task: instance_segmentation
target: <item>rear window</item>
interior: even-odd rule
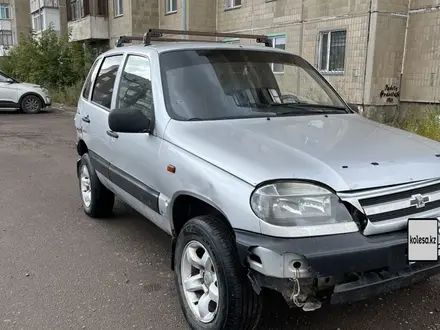
[[[86,99],[88,99],[89,98],[92,82],[96,76],[97,71],[98,69],[98,65],[100,61],[100,60],[95,61],[95,62],[90,70],[84,85],[82,96]]]

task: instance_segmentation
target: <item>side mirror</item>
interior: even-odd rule
[[[138,109],[124,108],[119,108],[111,111],[108,117],[108,124],[110,129],[115,132],[124,133],[149,133],[151,129],[151,122],[142,111]]]
[[[8,78],[7,77],[6,82],[11,84],[14,83],[14,80],[10,78]]]
[[[359,111],[359,107],[355,104],[350,103],[347,105],[351,108],[350,109],[357,113],[361,112]]]

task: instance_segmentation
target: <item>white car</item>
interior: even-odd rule
[[[25,113],[32,114],[38,113],[43,108],[51,106],[51,98],[47,89],[35,84],[20,82],[17,80],[8,76],[2,72],[0,72],[0,109],[19,109]]]

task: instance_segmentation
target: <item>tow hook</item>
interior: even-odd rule
[[[310,311],[314,311],[322,307],[322,302],[315,298],[311,289],[312,285],[301,287],[300,281],[298,277],[299,274],[295,274],[295,277],[290,281],[293,281],[293,291],[291,297],[291,299],[296,306],[302,309],[307,312]]]

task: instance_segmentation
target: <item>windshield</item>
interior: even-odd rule
[[[323,112],[340,113],[347,113],[346,106],[339,96],[331,89],[326,81],[302,58],[290,54],[266,51],[231,49],[198,49],[166,52],[160,55],[160,62],[165,103],[171,117],[178,120],[211,120],[231,118],[245,118],[263,116],[323,114]]]
[[[8,78],[11,79],[16,82],[20,82],[18,80],[9,76],[3,72],[0,71],[0,82],[6,82]]]

